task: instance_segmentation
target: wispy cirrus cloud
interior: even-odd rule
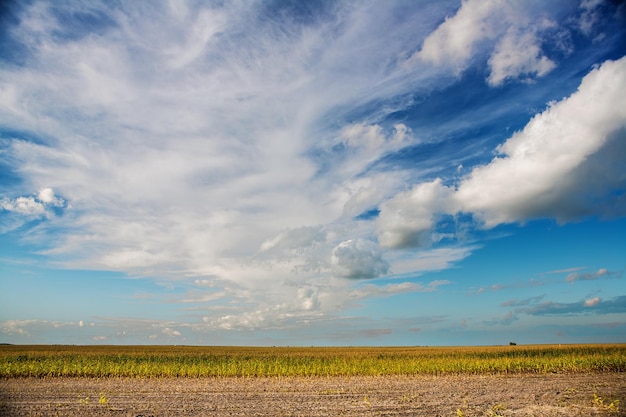
[[[89,18],[108,19],[98,36],[51,36],[55,30],[64,31],[57,8],[40,2],[23,12],[28,16],[14,31],[16,37],[33,48],[28,66],[37,70],[27,73],[15,68],[3,72],[5,87],[13,93],[3,99],[5,120],[16,127],[60,138],[60,146],[14,139],[8,149],[25,177],[52,185],[70,197],[81,227],[89,227],[98,241],[82,239],[78,233],[66,236],[65,244],[54,248],[54,252],[69,254],[76,264],[137,271],[153,265],[165,268],[175,265],[191,274],[208,275],[206,263],[216,264],[215,274],[231,267],[216,259],[251,255],[267,241],[290,229],[327,224],[341,216],[342,208],[355,192],[350,185],[374,158],[397,148],[409,136],[401,124],[388,134],[378,124],[362,123],[327,128],[313,137],[308,127],[327,112],[355,100],[371,100],[397,94],[400,85],[393,81],[407,76],[399,68],[383,76],[380,72],[393,56],[392,49],[384,54],[362,54],[358,82],[347,64],[354,58],[338,51],[351,51],[371,17],[338,10],[334,19],[302,25],[295,22],[276,22],[256,16],[270,13],[261,3],[249,9],[234,5],[223,8],[203,8],[196,13],[170,5],[146,9],[124,6],[118,15],[95,3],[86,13]],[[336,160],[316,161],[305,156],[317,148],[323,153],[340,144],[347,144]],[[33,93],[39,97],[24,114],[25,98]],[[240,25],[248,25],[255,38],[238,34]],[[383,89],[371,90],[371,84],[381,84],[381,75],[387,83]],[[63,114],[80,114],[69,125]],[[320,42],[331,38],[330,48],[320,49]],[[368,204],[375,205],[387,195],[380,194]],[[332,248],[342,240],[324,242]]]
[[[407,70],[397,58],[416,42],[406,35],[414,30],[410,19],[395,19],[393,9],[373,4],[365,11],[343,3],[312,11],[304,22],[297,19],[304,10],[284,10],[297,18],[277,19],[278,13],[262,3],[199,7],[172,3],[147,8],[123,3],[114,8],[95,2],[85,9],[38,2],[20,8],[22,19],[8,30],[15,41],[27,48],[26,66],[5,66],[1,72],[0,120],[19,134],[6,142],[5,154],[10,156],[26,187],[53,189],[69,201],[64,214],[38,226],[38,235],[56,234],[54,245],[40,250],[63,267],[116,270],[136,275],[182,279],[196,276],[233,289],[215,293],[196,292],[188,301],[200,302],[224,298],[256,303],[251,313],[278,314],[271,306],[280,304],[286,314],[307,304],[332,311],[340,301],[289,303],[299,286],[310,287],[316,294],[336,291],[324,282],[330,277],[373,278],[389,273],[390,263],[378,247],[369,222],[353,222],[355,216],[378,205],[403,185],[406,173],[367,173],[367,166],[383,156],[416,142],[411,130],[401,122],[388,127],[378,123],[395,108],[387,106],[354,121],[346,118],[354,108],[400,95],[410,85],[420,90],[421,72]],[[20,196],[3,199],[5,210],[42,215],[55,202]],[[372,19],[388,19],[399,36],[391,43],[378,33]],[[295,280],[301,283],[266,292],[267,282],[283,283]],[[40,139],[31,142],[25,132]]]
[[[562,269],[554,270],[547,272],[547,274],[556,274],[569,273],[573,273],[587,268],[583,266],[578,266],[580,267],[574,267]]]
[[[386,284],[381,286],[372,284],[367,284],[356,289],[349,294],[350,298],[359,299],[369,298],[374,296],[381,297],[404,293],[421,292],[431,292],[436,291],[439,286],[451,284],[446,280],[439,280],[437,281],[433,281],[425,285],[420,283],[408,282],[404,282],[396,284]]]

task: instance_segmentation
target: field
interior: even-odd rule
[[[0,345],[0,415],[56,415],[63,416],[96,415],[136,416],[204,415],[221,416],[232,415],[253,416],[287,415],[298,416],[347,415],[390,416],[394,415],[491,416],[625,415],[623,404],[626,399],[626,345],[591,345],[468,347],[306,348],[191,347],[163,346],[20,346]]]
[[[332,348],[242,347],[137,346],[10,346],[0,346],[0,377],[207,377],[364,376],[531,373],[626,372],[626,345],[503,346],[497,347],[435,347]]]

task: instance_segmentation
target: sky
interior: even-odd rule
[[[0,7],[0,342],[22,344],[150,344],[300,346],[483,345],[553,343],[625,343],[626,334],[626,3],[606,0],[403,0],[63,1],[4,1]]]

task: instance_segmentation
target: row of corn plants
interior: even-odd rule
[[[339,376],[479,374],[612,372],[626,372],[626,344],[596,345],[465,347],[300,348],[241,347],[142,346],[0,346],[0,378],[22,377],[248,377],[313,376]]]

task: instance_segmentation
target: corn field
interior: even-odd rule
[[[0,346],[0,378],[31,377],[202,377],[361,376],[472,374],[621,372],[626,371],[626,344],[608,345],[555,345],[468,347],[348,347],[344,348],[244,347],[150,346],[28,346],[8,345]]]

